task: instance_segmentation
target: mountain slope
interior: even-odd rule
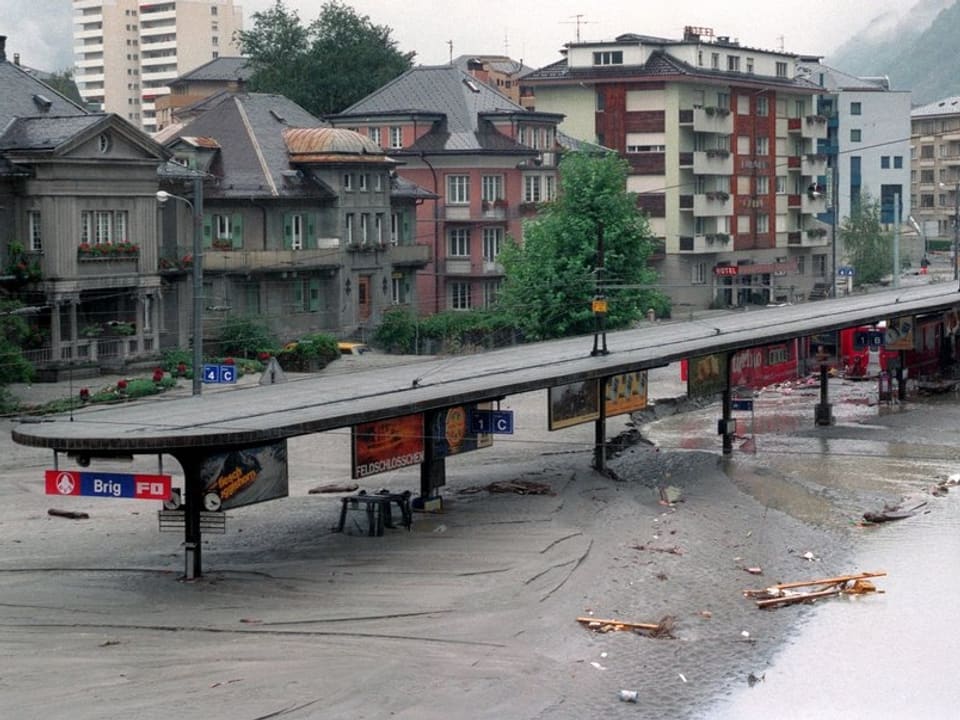
[[[912,100],[915,105],[924,104],[949,95],[960,95],[960,57],[957,53],[960,30],[960,2],[953,0],[921,0],[899,21],[887,14],[877,18],[856,37],[845,43],[832,55],[824,59],[828,65],[856,75],[888,75],[893,89],[912,91]]]

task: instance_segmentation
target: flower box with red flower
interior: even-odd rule
[[[160,368],[155,368],[153,372],[152,378],[154,383],[158,383],[162,382],[164,375],[164,371]]]
[[[79,391],[79,397],[82,402],[87,402],[90,398],[90,390],[86,387],[82,387]]]
[[[267,351],[260,351],[258,354],[258,359],[262,362],[268,362],[271,356],[271,353]]]
[[[177,365],[177,373],[182,376],[186,374],[187,370],[187,365],[183,362],[179,362]]]
[[[119,379],[116,385],[117,389],[121,393],[125,391],[128,385],[127,380],[123,379]]]
[[[227,365],[231,365],[231,366],[235,364],[235,361],[233,357],[226,357],[223,362],[223,364]]]

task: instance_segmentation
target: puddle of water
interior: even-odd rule
[[[960,594],[960,575],[953,572],[960,549],[960,494],[938,499],[931,513],[871,528],[865,534],[853,566],[861,569],[886,571],[888,575],[875,581],[884,594],[822,602],[808,614],[797,633],[767,667],[754,671],[765,676],[762,683],[739,689],[700,717],[721,720],[767,720],[773,712],[779,720],[818,718],[955,718],[960,704],[960,684],[953,681],[953,671],[960,652],[960,634],[955,631],[953,602]],[[789,607],[775,612],[792,612]]]
[[[879,510],[884,501],[895,501],[910,493],[925,493],[940,477],[960,471],[960,451],[954,443],[960,423],[960,409],[955,402],[917,400],[905,406],[878,407],[867,402],[833,402],[838,425],[828,428],[813,428],[813,405],[818,398],[778,398],[775,404],[757,403],[756,456],[735,451],[727,471],[740,488],[764,504],[819,526],[845,525],[857,534],[850,571],[885,570],[888,575],[875,581],[883,594],[852,598],[833,598],[812,606],[780,608],[785,626],[800,618],[799,626],[767,666],[753,669],[765,679],[750,687],[744,679],[697,717],[712,720],[806,720],[810,718],[957,718],[960,701],[960,684],[953,681],[954,664],[960,655],[960,633],[955,632],[953,604],[960,595],[960,574],[953,572],[960,554],[960,486],[941,499],[928,495],[928,512],[907,519],[857,530],[852,527],[865,510]],[[663,447],[698,447],[720,453],[720,438],[714,433],[720,406],[713,406],[673,424],[665,420],[648,435]],[[876,507],[863,507],[870,498],[876,499]]]

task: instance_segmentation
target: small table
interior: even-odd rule
[[[401,522],[409,532],[412,525],[412,512],[410,504],[411,493],[407,491],[400,493],[390,493],[384,490],[371,495],[363,491],[358,494],[341,498],[342,503],[337,532],[343,532],[346,522],[347,511],[363,509],[367,516],[367,536],[383,536],[384,527],[394,527],[392,517],[392,504],[396,503],[401,513]]]

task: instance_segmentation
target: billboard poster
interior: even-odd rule
[[[548,427],[551,431],[599,419],[599,381],[595,379],[552,387],[548,389]]]
[[[201,476],[204,486],[204,509],[210,511],[225,510],[288,496],[288,484],[287,443],[285,439],[274,443],[237,449],[208,456],[202,465]]]
[[[433,457],[438,459],[492,446],[493,442],[493,435],[470,432],[470,414],[476,410],[492,410],[491,402],[468,404],[436,410],[428,416],[428,434],[432,444]]]
[[[352,428],[352,478],[357,479],[384,472],[422,463],[424,459],[424,417],[421,412],[357,425]]]
[[[688,361],[688,397],[707,397],[724,391],[727,385],[727,356],[723,353],[716,353],[692,358]]]
[[[647,371],[634,371],[608,377],[606,381],[605,413],[608,417],[642,410],[647,406],[648,392]]]
[[[915,346],[914,327],[915,329],[915,318],[911,316],[889,319],[887,322],[885,336],[885,346],[887,350],[913,350]]]

